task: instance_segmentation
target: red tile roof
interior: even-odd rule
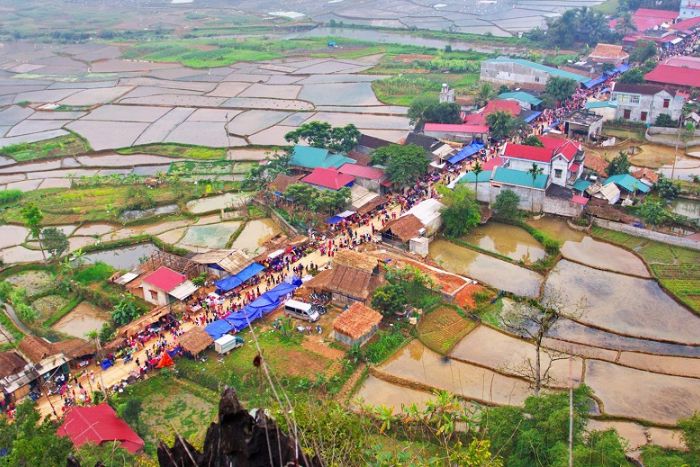
[[[471,125],[486,125],[486,119],[483,113],[471,113],[473,114],[468,114],[463,118],[463,122],[466,124]]]
[[[548,136],[539,136],[540,141],[543,143],[544,147],[540,147],[516,144],[508,143],[505,148],[503,156],[546,163],[550,163],[553,157],[560,154],[565,157],[570,162],[579,150],[579,145],[570,140]]]
[[[489,171],[494,169],[495,167],[503,165],[504,161],[504,160],[501,156],[497,156],[490,159],[486,162],[482,164],[482,170],[485,171]]]
[[[508,113],[512,116],[518,116],[521,112],[521,107],[517,101],[509,100],[495,99],[488,102],[483,112],[483,115],[486,116],[499,111]]]
[[[168,293],[187,280],[186,276],[171,269],[161,265],[159,268],[145,277],[142,282],[147,283]]]
[[[507,143],[504,149],[503,155],[507,157],[530,160],[535,161],[549,163],[553,156],[552,151],[547,148],[509,143]]]
[[[670,29],[681,31],[689,31],[694,29],[700,27],[700,16],[697,17],[686,19],[678,22],[671,26],[670,25]]]
[[[355,178],[354,176],[343,174],[334,169],[320,168],[316,168],[308,175],[300,181],[317,186],[334,190],[338,190],[354,182]]]
[[[106,403],[91,407],[71,407],[65,415],[62,425],[57,430],[57,435],[69,437],[75,446],[79,447],[86,443],[91,442],[98,445],[104,442],[119,441],[122,447],[133,454],[143,450],[144,442],[129,426],[126,422],[119,418],[111,407]]]
[[[645,80],[664,84],[680,86],[700,87],[700,70],[695,70],[684,67],[661,64],[645,75]]]
[[[617,45],[609,44],[599,43],[589,55],[589,58],[596,59],[625,59],[629,57],[629,56],[623,49],[621,45]]]
[[[354,302],[348,309],[340,314],[333,322],[333,327],[336,332],[347,335],[354,340],[358,339],[366,335],[374,329],[382,321],[382,315],[376,311],[358,302]]]
[[[573,195],[571,199],[572,202],[578,204],[582,205],[586,205],[588,203],[589,199],[583,196],[579,195]]]
[[[567,160],[571,161],[580,148],[580,145],[570,140],[551,136],[539,136],[540,141],[543,143],[544,147],[551,150],[555,154],[562,154]]]
[[[643,32],[652,29],[656,26],[659,26],[664,23],[671,23],[678,17],[679,13],[678,11],[670,10],[661,10],[640,8],[632,14],[632,21],[638,31]]]
[[[462,133],[469,134],[488,133],[489,129],[488,126],[482,125],[458,124],[425,123],[424,132],[439,132]]]
[[[675,56],[669,58],[665,60],[662,64],[674,66],[690,68],[691,69],[700,70],[700,57],[680,56]],[[700,20],[700,17],[699,17],[693,19],[697,19]]]
[[[380,169],[372,167],[363,166],[359,166],[356,164],[345,164],[338,169],[340,173],[366,179],[374,180],[378,180],[384,177],[384,171]]]

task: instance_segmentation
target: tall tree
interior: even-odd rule
[[[520,200],[518,195],[513,190],[503,190],[497,195],[493,206],[494,214],[497,219],[503,220],[511,222],[518,220],[521,216],[518,206]]]
[[[43,220],[43,214],[39,207],[32,203],[29,203],[22,208],[21,214],[29,230],[31,237],[37,240],[45,261],[46,257],[40,236],[41,234],[41,224]]]
[[[302,141],[313,147],[325,148],[335,152],[347,152],[353,149],[361,137],[361,133],[353,124],[349,124],[343,127],[333,127],[327,122],[314,121],[305,123],[295,130],[288,132],[285,136],[286,141],[296,144]]]
[[[69,242],[67,237],[64,232],[54,227],[50,227],[42,230],[41,235],[41,242],[49,253],[52,259],[58,258],[69,249]]]
[[[653,41],[639,40],[635,44],[635,48],[631,51],[629,61],[641,64],[645,62],[649,59],[654,58],[657,54],[657,46]]]
[[[636,27],[632,20],[631,12],[626,12],[619,17],[615,26],[615,30],[623,36],[627,35],[631,32],[636,31]]]
[[[633,68],[622,74],[618,79],[617,82],[622,83],[635,84],[639,84],[644,82],[644,75],[641,69],[637,68]]]
[[[533,163],[528,172],[531,175],[532,181],[533,190],[531,190],[531,211],[534,212],[534,197],[535,189],[534,191],[535,184],[537,177],[543,173],[543,168],[537,164],[533,162]]]
[[[439,123],[461,123],[461,109],[459,105],[455,103],[440,103],[438,99],[433,97],[420,96],[413,100],[407,114],[412,125],[420,126],[426,122]]]
[[[7,451],[3,458],[2,464],[9,466],[65,466],[67,458],[72,448],[71,440],[65,437],[56,436],[56,425],[46,416],[41,422],[41,417],[33,401],[27,399],[17,405],[15,416],[11,423],[6,417],[0,417],[0,443]]]
[[[480,209],[471,192],[466,186],[458,184],[452,191],[444,187],[440,190],[443,195],[443,201],[445,205],[441,212],[445,234],[449,237],[457,238],[462,236],[478,225],[481,219]]]
[[[412,185],[426,173],[430,162],[425,151],[422,147],[415,145],[399,145],[393,144],[378,149],[374,151],[372,158],[373,163],[385,165],[388,178],[394,184],[401,187]]]
[[[486,117],[486,121],[489,127],[491,136],[496,139],[499,140],[512,136],[519,130],[525,126],[524,121],[518,117],[514,117],[507,112],[502,111],[498,111],[490,114]]]
[[[477,95],[477,102],[479,106],[485,105],[495,94],[493,86],[487,82],[482,84],[479,88]]]
[[[479,161],[476,161],[472,168],[472,172],[474,173],[475,177],[475,199],[478,199],[478,192],[479,174],[483,172],[483,168]]]
[[[558,77],[554,76],[549,78],[545,86],[544,94],[557,105],[562,102],[570,98],[573,94],[578,86],[577,82],[571,79]]]

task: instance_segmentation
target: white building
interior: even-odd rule
[[[649,84],[638,84],[616,83],[610,100],[617,105],[615,116],[620,119],[653,125],[660,114],[668,114],[673,120],[677,120],[681,115],[686,98],[683,93],[670,90],[661,85]]]
[[[161,265],[158,269],[144,277],[140,286],[143,290],[143,296],[146,301],[161,306],[166,305],[171,302],[171,297],[182,301],[196,291],[197,287],[183,274]]]
[[[442,224],[441,214],[440,212],[445,206],[437,200],[433,198],[428,198],[414,206],[403,215],[405,216],[411,214],[418,218],[425,228],[425,235],[430,236],[438,230]]]
[[[696,0],[681,0],[680,2],[679,19],[687,19],[691,18],[700,17],[700,1]]]
[[[547,136],[538,136],[544,147],[531,146],[519,144],[507,143],[502,151],[503,167],[513,170],[528,172],[534,164],[542,170],[542,174],[548,177],[547,186],[552,183],[565,187],[570,186],[582,175],[585,155],[579,143],[566,139]]]

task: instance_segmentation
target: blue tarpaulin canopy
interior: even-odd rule
[[[301,280],[296,278],[290,283],[284,282],[265,293],[243,308],[240,312],[231,314],[226,318],[218,320],[208,325],[205,330],[212,338],[217,339],[223,335],[233,330],[238,331],[246,328],[252,322],[268,314],[279,307],[283,298],[301,285]]]
[[[587,89],[589,89],[600,84],[604,83],[607,79],[605,75],[602,75],[597,78],[592,79],[588,81],[583,84]]]
[[[337,224],[343,221],[344,219],[341,217],[337,216],[333,216],[329,218],[326,221],[327,224]]]
[[[611,75],[618,73],[623,73],[629,70],[629,68],[630,68],[628,64],[621,64],[609,72],[605,72],[606,74]]]
[[[215,340],[233,329],[233,326],[225,319],[221,319],[208,324],[205,328],[205,332],[211,336]]]
[[[449,164],[454,164],[460,162],[465,159],[470,157],[476,153],[484,147],[483,144],[473,143],[468,146],[463,147],[458,153],[448,159]]]
[[[523,119],[526,123],[529,123],[536,119],[541,113],[542,112],[536,111],[530,114]]]
[[[227,292],[241,285],[265,269],[265,267],[258,263],[252,263],[237,274],[225,278],[215,282],[217,289]]]

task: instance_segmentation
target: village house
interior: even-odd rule
[[[483,140],[488,137],[489,131],[488,126],[481,124],[469,124],[465,123],[459,124],[426,123],[423,130],[425,135],[443,140],[454,141],[468,143],[474,140]]]
[[[523,109],[532,110],[541,110],[543,101],[538,97],[530,93],[523,91],[510,91],[498,95],[498,99],[503,100],[512,100],[517,102]]]
[[[227,249],[218,249],[192,256],[191,261],[200,265],[205,273],[209,276],[213,276],[217,278],[222,278],[226,276],[239,273],[242,270],[251,262],[245,253],[239,250]]]
[[[583,138],[588,140],[597,138],[602,132],[604,118],[595,113],[587,110],[579,110],[572,113],[564,119],[564,133],[570,138]]]
[[[682,93],[671,91],[663,86],[655,84],[639,84],[615,83],[610,101],[617,103],[616,118],[653,125],[659,115],[665,114],[676,120],[681,116],[686,97]]]
[[[641,168],[632,172],[631,175],[652,189],[655,186],[659,179],[659,175],[651,169],[647,168]]]
[[[347,163],[355,163],[355,161],[343,154],[332,154],[327,149],[296,145],[293,149],[289,164],[293,167],[303,170],[313,170],[317,168],[337,168]]]
[[[188,280],[186,275],[177,272],[165,266],[161,266],[143,278],[140,287],[143,291],[143,298],[148,302],[160,306],[168,305],[173,299],[182,300],[186,298],[196,291],[197,287]]]
[[[589,77],[582,74],[578,74],[544,65],[520,58],[500,57],[492,59],[486,60],[481,63],[480,80],[501,85],[520,87],[525,87],[531,89],[543,89],[550,77],[558,77],[571,79],[579,83],[583,83],[589,81]]]
[[[379,193],[381,190],[381,184],[386,178],[385,174],[383,170],[375,167],[362,166],[355,164],[345,164],[338,169],[339,174],[347,175],[353,177],[356,185],[359,185],[371,191]]]
[[[501,155],[503,159],[503,167],[508,169],[526,172],[535,164],[542,169],[542,173],[547,177],[544,188],[550,183],[566,187],[572,185],[582,174],[585,155],[581,145],[571,140],[549,136],[538,136],[544,147],[540,147],[509,143],[505,145]]]
[[[616,67],[627,62],[629,58],[629,54],[624,51],[621,45],[598,43],[591,53],[588,55],[588,59],[592,62],[598,64],[610,64]]]
[[[17,351],[12,350],[0,353],[0,385],[2,389],[4,400],[6,404],[16,402],[29,394],[31,382],[37,378],[38,374],[31,363],[26,360]]]
[[[332,300],[336,303],[343,305],[349,305],[355,302],[366,302],[374,290],[383,280],[383,275],[379,267],[377,258],[350,250],[336,250],[330,269],[323,271],[304,284],[308,289],[332,294]]]
[[[325,168],[316,168],[308,175],[301,179],[301,182],[311,185],[319,189],[337,191],[345,187],[351,187],[355,181],[355,177],[350,175],[344,174],[335,169]]]
[[[363,345],[375,334],[382,319],[382,315],[378,312],[358,302],[354,302],[348,309],[344,311],[334,320],[333,324],[334,336],[336,340],[348,346]]]
[[[658,64],[654,69],[645,75],[645,80],[650,83],[668,88],[670,94],[671,90],[684,91],[688,92],[700,88],[700,57],[679,56],[675,57],[671,57]],[[676,92],[676,97],[680,94]]]
[[[360,138],[354,150],[363,154],[371,154],[375,150],[393,144],[392,142],[388,141],[368,135],[363,133]],[[348,154],[351,156],[353,154]]]

